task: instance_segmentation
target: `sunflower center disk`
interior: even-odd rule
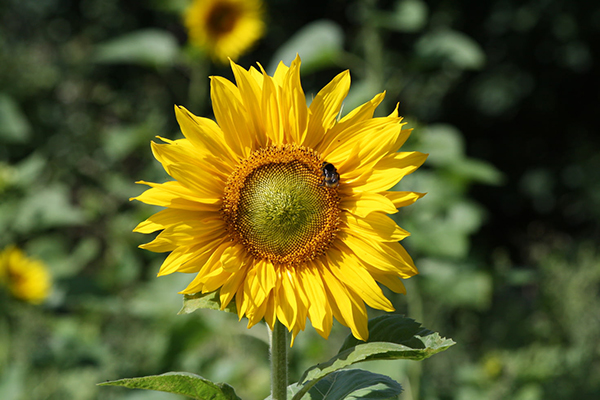
[[[209,12],[206,23],[207,21],[208,30],[215,36],[223,35],[232,31],[239,17],[240,12],[233,4],[219,3]]]
[[[335,238],[339,223],[340,215],[337,188],[328,188],[322,185],[323,180],[321,168],[322,162],[318,156],[310,150],[295,146],[273,147],[260,149],[242,163],[229,179],[226,187],[222,211],[231,236],[243,244],[250,253],[259,258],[267,259],[275,263],[298,264],[308,261],[325,252]]]

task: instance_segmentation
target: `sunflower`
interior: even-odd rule
[[[263,6],[261,0],[194,0],[186,11],[184,17],[184,21],[188,31],[190,42],[197,47],[206,49],[213,58],[226,63],[228,58],[236,59],[264,34],[265,26],[263,19]]]
[[[223,309],[234,299],[240,319],[246,315],[250,327],[263,319],[271,328],[277,319],[295,335],[305,327],[307,317],[318,333],[326,339],[331,331],[333,317],[350,328],[356,338],[364,340],[368,337],[366,304],[375,309],[394,311],[393,306],[382,292],[379,283],[398,293],[406,293],[401,279],[418,274],[413,261],[398,241],[408,236],[388,215],[422,197],[423,193],[387,191],[423,163],[427,155],[417,152],[396,152],[410,135],[396,109],[387,117],[373,118],[374,111],[384,98],[383,92],[338,120],[340,108],[350,86],[349,71],[340,73],[316,95],[308,108],[300,81],[300,60],[297,56],[289,68],[281,62],[272,78],[260,67],[247,70],[231,62],[237,85],[221,77],[211,77],[211,95],[216,121],[194,115],[180,105],[175,107],[176,117],[185,138],[152,145],[153,154],[174,180],[163,183],[138,182],[152,187],[134,199],[149,204],[167,207],[136,226],[134,231],[144,233],[162,231],[154,240],[139,247],[156,252],[171,252],[160,267],[159,276],[175,272],[196,273],[195,279],[181,293],[188,294],[217,292]]]
[[[10,292],[16,298],[34,304],[40,304],[47,298],[50,292],[51,284],[50,274],[45,264],[40,261],[28,257],[19,249],[14,246],[9,246],[0,253],[0,281]]]

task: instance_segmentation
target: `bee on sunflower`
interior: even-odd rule
[[[223,310],[234,300],[239,318],[248,317],[250,327],[264,319],[271,329],[278,320],[295,336],[305,328],[307,317],[318,333],[325,338],[329,336],[334,318],[350,329],[356,338],[366,340],[368,336],[366,305],[389,312],[395,309],[377,284],[381,284],[398,293],[406,293],[402,280],[418,273],[410,256],[398,242],[409,235],[388,216],[425,195],[410,191],[390,191],[404,176],[413,172],[425,161],[427,155],[419,152],[397,152],[410,135],[396,109],[387,117],[373,118],[374,111],[384,98],[383,92],[338,120],[342,103],[350,88],[349,71],[340,73],[316,95],[308,108],[300,80],[300,60],[298,56],[288,67],[281,62],[272,77],[260,67],[247,70],[231,61],[236,84],[221,77],[211,77],[211,96],[216,121],[194,115],[183,107],[175,106],[176,116],[185,138],[177,140],[162,139],[162,144],[152,143],[153,154],[174,180],[163,183],[138,182],[151,187],[134,200],[166,208],[136,226],[135,232],[146,233],[161,231],[155,239],[140,247],[155,252],[171,252],[160,267],[159,276],[175,272],[196,273],[195,279],[181,293],[188,294],[217,292]]]

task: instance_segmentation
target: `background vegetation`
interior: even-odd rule
[[[380,114],[388,114],[396,103],[415,131],[407,147],[432,154],[423,169],[401,182],[400,189],[430,192],[425,198],[397,215],[398,222],[414,234],[403,242],[414,256],[421,274],[407,281],[408,295],[392,299],[398,310],[458,342],[457,346],[422,363],[369,364],[365,367],[394,376],[405,388],[402,399],[596,399],[600,397],[600,255],[598,251],[600,207],[600,158],[597,122],[599,83],[600,5],[594,2],[558,0],[473,0],[321,1],[313,5],[304,1],[269,0],[267,4],[267,35],[238,62],[247,68],[258,61],[270,71],[281,58],[288,64],[297,51],[303,59],[303,85],[308,98],[340,71],[350,67],[354,84],[344,107],[345,112],[384,89],[388,93]],[[176,399],[175,395],[94,386],[105,380],[185,370],[232,384],[242,398],[266,398],[269,378],[265,329],[261,325],[249,330],[233,316],[208,310],[177,317],[182,298],[177,294],[191,278],[184,273],[155,279],[162,257],[136,248],[147,239],[130,231],[156,209],[127,201],[144,190],[134,180],[162,181],[168,178],[151,155],[148,143],[157,135],[174,138],[179,135],[172,104],[183,104],[199,115],[212,116],[206,93],[209,74],[233,78],[229,67],[201,61],[187,46],[180,15],[186,1],[50,0],[2,0],[0,10],[0,248],[15,243],[48,265],[54,280],[52,295],[42,306],[32,306],[0,293],[0,399]],[[299,336],[292,352],[292,379],[308,366],[335,353],[347,330],[337,324],[328,342],[309,331]]]

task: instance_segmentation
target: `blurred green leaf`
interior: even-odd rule
[[[198,309],[204,309],[221,310],[221,306],[219,294],[219,290],[213,292],[204,294],[202,293],[190,294],[192,295],[184,294],[183,307],[177,314],[188,314]],[[234,313],[238,313],[233,299],[223,311]]]
[[[427,22],[428,16],[428,7],[425,2],[418,0],[397,0],[394,6],[394,9],[392,13],[386,13],[382,16],[380,24],[387,29],[403,32],[416,32],[424,28]]]
[[[169,32],[156,29],[146,29],[127,34],[104,43],[98,44],[96,50],[94,57],[94,62],[111,64],[116,63],[126,63],[156,66],[168,66],[172,65],[177,61],[179,53],[179,47],[174,36]]]
[[[328,20],[318,20],[306,25],[296,33],[277,50],[273,56],[269,65],[268,70],[272,74],[281,60],[287,65],[290,65],[291,61],[299,54],[302,60],[302,67],[301,72],[305,74],[334,64],[340,54],[343,50],[344,34],[342,28],[335,22]]]
[[[194,374],[183,372],[170,372],[165,374],[135,378],[123,379],[97,384],[100,386],[121,386],[133,389],[143,389],[160,391],[179,394],[201,400],[238,400],[239,398],[232,387],[224,383],[214,383],[200,376]]]
[[[468,36],[462,33],[447,29],[425,34],[416,44],[415,49],[418,55],[426,59],[440,64],[446,61],[448,61],[458,68],[470,70],[476,70],[482,68],[485,63],[485,54],[478,43]]]
[[[426,164],[440,166],[446,166],[456,162],[464,157],[465,146],[463,137],[460,131],[454,126],[447,124],[432,124],[423,128],[419,133],[419,137],[421,144],[422,151],[430,153]]]
[[[11,367],[4,370],[2,375],[0,378],[0,397],[4,400],[17,400],[23,397],[25,391],[24,389],[25,385],[26,369],[21,363],[11,365]]]
[[[488,272],[476,270],[464,265],[436,259],[427,258],[420,260],[419,264],[420,274],[423,278],[423,289],[448,305],[454,307],[471,307],[477,309],[484,310],[488,308],[492,299],[492,289],[493,291],[492,278]]]
[[[348,335],[338,353],[340,353],[359,344],[375,342],[387,342],[405,345],[411,347],[419,348],[422,344],[420,340],[415,338],[415,335],[422,336],[426,336],[434,332],[421,326],[421,324],[413,319],[397,314],[387,314],[371,319],[368,323],[369,337],[366,342],[356,339],[352,334]]]
[[[359,399],[372,400],[387,399],[396,398],[403,390],[400,384],[387,376],[354,368],[353,370],[341,371],[335,372],[320,380],[303,395],[301,390],[294,399],[315,400],[325,400]]]
[[[471,158],[464,158],[452,166],[452,171],[475,182],[491,185],[500,185],[504,183],[505,179],[501,171],[492,165],[484,161]]]
[[[84,216],[79,207],[71,203],[69,189],[64,185],[57,183],[50,186],[34,190],[30,195],[20,202],[19,209],[14,221],[14,229],[19,232],[27,232],[36,229],[42,229],[51,227],[77,225],[82,224],[85,220]]]
[[[15,100],[11,97],[0,92],[0,141],[22,143],[27,141],[31,135],[31,127],[26,117]]]

